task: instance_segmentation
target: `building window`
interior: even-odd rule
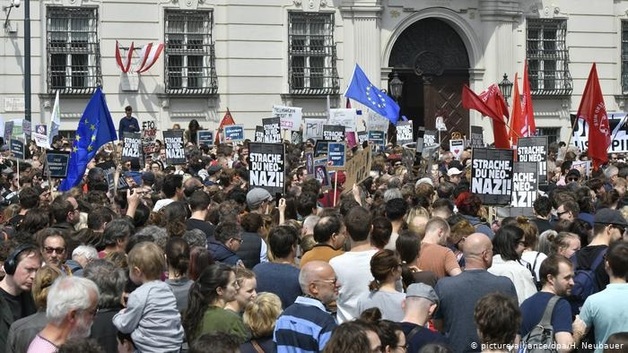
[[[547,136],[548,140],[548,145],[552,143],[557,142],[560,140],[560,128],[558,127],[538,127],[536,133],[537,131],[537,136]]]
[[[212,95],[217,93],[217,79],[215,69],[215,61],[214,44],[212,38],[212,31],[213,17],[211,11],[193,11],[165,10],[165,90],[167,94],[204,95]]]
[[[334,15],[330,13],[306,13],[290,12],[289,17],[289,85],[291,94],[300,95],[318,95],[339,94],[339,83],[336,65],[336,49],[334,41]]]
[[[622,86],[622,91],[624,94],[628,94],[628,21],[622,21],[621,54],[621,72],[622,78],[621,82]]]
[[[47,14],[47,70],[48,92],[53,93],[59,91],[63,94],[89,94],[93,92],[101,81],[100,54],[99,41],[97,29],[98,17],[97,8],[77,7],[47,7]]]
[[[568,67],[569,55],[566,41],[567,21],[563,19],[527,19],[527,53],[529,77],[532,93],[534,95],[570,95],[572,91],[572,81]]]

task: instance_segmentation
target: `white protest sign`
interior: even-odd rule
[[[345,127],[345,131],[349,132],[357,130],[357,118],[358,118],[356,109],[330,109],[328,123],[331,125],[340,125]]]
[[[272,109],[272,115],[280,118],[280,122],[281,128],[293,131],[299,130],[301,126],[302,118],[302,108],[274,105]]]
[[[452,153],[454,157],[454,159],[459,160],[461,155],[464,150],[465,143],[463,139],[458,139],[456,140],[450,140],[450,150]]]

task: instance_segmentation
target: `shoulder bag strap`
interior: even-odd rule
[[[265,352],[257,342],[257,341],[253,339],[250,341],[253,347],[256,351],[258,353],[265,353]]]
[[[408,335],[406,337],[406,341],[409,342],[412,338],[413,337],[422,329],[423,329],[423,326],[418,325],[410,331]]]
[[[542,318],[539,324],[540,325],[544,327],[547,327],[551,325],[551,321],[553,310],[557,302],[561,297],[554,295],[549,301],[547,305]]]
[[[601,250],[600,252],[593,263],[592,264],[590,269],[592,270],[596,270],[602,262],[604,260],[604,256],[606,255],[608,248]]]

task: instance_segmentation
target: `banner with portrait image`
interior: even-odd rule
[[[540,184],[547,184],[547,161],[548,141],[547,136],[538,136],[534,137],[519,138],[517,148],[517,162],[531,162],[537,164],[538,182]]]
[[[249,182],[250,188],[258,187],[266,189],[273,197],[278,193],[283,194],[285,183],[285,155],[284,144],[280,143],[258,143],[254,142],[249,144]]]
[[[166,163],[169,165],[178,165],[185,164],[186,162],[184,139],[184,130],[168,130],[163,132],[166,157]]]
[[[471,179],[471,192],[478,196],[484,205],[507,205],[511,203],[512,193],[514,151],[509,149],[495,149],[477,148],[473,150],[472,158]]]

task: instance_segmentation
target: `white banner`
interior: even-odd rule
[[[329,112],[330,116],[328,122],[331,125],[341,125],[345,127],[345,131],[349,132],[352,131],[357,131],[357,123],[358,117],[356,109],[330,109]]]
[[[280,118],[280,123],[281,129],[285,129],[293,131],[296,131],[300,129],[302,120],[302,108],[282,106],[274,105],[272,111],[272,115]]]

